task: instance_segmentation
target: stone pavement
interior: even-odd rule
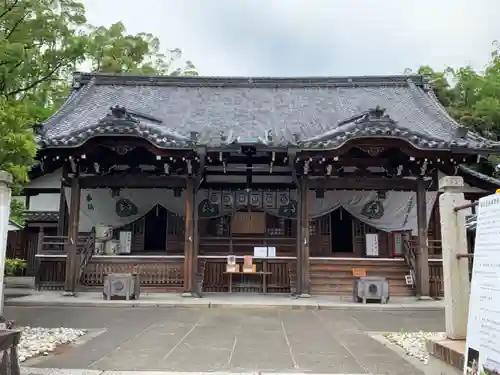
[[[110,371],[90,370],[76,369],[78,370],[60,369],[37,369],[23,368],[21,374],[22,375],[235,375],[234,373],[228,372],[186,372],[150,371]],[[301,373],[292,373],[288,374],[268,372],[244,372],[237,375],[301,375]],[[335,374],[338,375],[347,375],[347,374]],[[306,375],[315,375],[309,373]]]
[[[372,332],[409,331],[444,331],[444,311],[388,311],[284,309],[241,309],[173,308],[155,309],[147,308],[67,307],[63,308],[45,307],[5,307],[6,319],[14,319],[21,325],[79,328],[106,331],[77,346],[63,348],[53,356],[38,358],[24,364],[35,368],[74,369],[109,371],[139,370],[144,371],[213,372],[254,372],[360,374],[413,375],[422,373],[394,352],[370,337]]]
[[[235,375],[235,373],[227,372],[186,372],[150,371],[111,371],[89,370],[78,369],[74,370],[64,369],[35,369],[23,368],[21,374],[22,375]],[[302,375],[296,372],[288,374],[284,373],[262,372],[244,372],[237,375]],[[337,375],[355,375],[353,374],[334,374]],[[309,373],[306,375],[315,375]]]
[[[194,307],[198,308],[202,307],[215,308],[225,307],[242,308],[267,308],[271,307],[288,308],[319,309],[346,309],[351,310],[355,309],[366,310],[406,310],[419,311],[440,310],[444,309],[443,301],[430,300],[426,301],[417,301],[415,297],[392,297],[388,304],[364,304],[352,302],[352,297],[330,296],[314,296],[310,298],[293,298],[287,295],[282,295],[243,294],[239,293],[231,294],[218,293],[214,294],[207,294],[202,298],[190,298],[182,297],[176,293],[141,293],[140,299],[136,301],[107,301],[102,299],[102,293],[94,292],[79,293],[77,297],[63,297],[60,292],[33,292],[29,295],[6,299],[5,306],[18,306],[89,307],[100,306],[113,307],[180,307],[187,308]]]

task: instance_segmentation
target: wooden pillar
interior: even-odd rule
[[[418,181],[416,196],[417,214],[418,235],[417,242],[418,250],[417,283],[418,281],[417,290],[417,294],[420,299],[426,299],[430,297],[429,280],[428,241],[427,220],[427,207],[426,190],[424,181]]]
[[[59,236],[64,236],[66,231],[66,227],[67,219],[66,215],[67,211],[67,206],[65,193],[65,189],[62,182],[61,183],[60,195],[59,212],[57,234]]]
[[[300,201],[301,207],[300,211],[301,237],[300,256],[301,268],[301,285],[300,296],[305,297],[310,296],[309,267],[310,242],[309,219],[309,194],[308,178],[302,178],[300,182]]]
[[[65,246],[67,256],[66,261],[65,290],[65,295],[74,295],[76,288],[79,267],[77,253],[77,249],[79,229],[80,203],[81,190],[80,185],[79,170],[73,175],[71,182],[71,192],[69,214],[69,220],[68,241]]]
[[[192,211],[193,233],[193,248],[192,253],[193,253],[192,257],[193,279],[193,296],[200,297],[197,293],[197,288],[196,283],[198,279],[198,275],[199,271],[198,266],[199,244],[199,241],[198,202],[196,198],[197,196],[198,190],[197,188],[198,184],[195,179],[195,185],[193,188],[193,200]]]
[[[25,210],[28,211],[30,210],[30,206],[31,194],[28,193],[26,196],[25,205]]]
[[[297,203],[296,226],[296,276],[295,274],[296,282],[296,286],[295,295],[299,297],[302,293],[302,263],[303,265],[302,256],[302,241],[303,243],[302,234],[302,214],[301,216],[302,208],[302,202],[301,185],[300,181],[297,185]]]
[[[309,188],[307,178],[304,177],[299,180],[298,186],[297,203],[297,277],[296,294],[300,297],[308,297],[310,293],[309,278],[309,201],[308,196]]]
[[[185,200],[186,204],[185,209],[185,229],[184,252],[184,291],[183,295],[187,296],[191,296],[195,286],[195,275],[194,260],[195,256],[194,251],[195,247],[194,228],[194,222],[193,218],[195,199],[194,201],[195,192],[193,179],[188,179],[185,194]]]

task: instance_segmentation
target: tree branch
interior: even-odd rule
[[[9,31],[5,37],[5,39],[9,39],[9,38],[21,23],[25,20],[28,15],[27,11],[21,18],[17,21],[16,22],[13,26],[11,30]]]
[[[20,0],[14,0],[14,2],[11,6],[7,7],[5,11],[4,12],[0,14],[0,19],[2,18],[10,12],[16,7]]]
[[[5,94],[6,97],[13,96],[24,91],[30,90],[31,89],[35,87],[39,84],[47,80],[60,68],[61,68],[64,62],[61,62],[55,66],[48,74],[42,77],[26,86],[25,87],[14,90]]]

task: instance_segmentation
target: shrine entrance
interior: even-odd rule
[[[341,207],[331,213],[331,234],[332,252],[351,254],[354,253],[353,230],[353,217],[344,209]]]
[[[165,252],[166,248],[167,230],[167,210],[163,207],[157,204],[153,209],[146,214],[145,219],[144,244],[144,252]]]

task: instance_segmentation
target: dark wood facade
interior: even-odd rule
[[[228,286],[224,271],[227,254],[237,255],[240,262],[256,245],[276,246],[276,258],[255,260],[259,269],[270,272],[269,291],[302,295],[326,293],[349,293],[353,268],[363,268],[371,275],[389,277],[393,294],[428,296],[432,293],[435,259],[440,257],[439,212],[434,208],[427,226],[426,192],[437,191],[438,170],[457,171],[461,163],[474,163],[478,153],[493,152],[496,146],[474,137],[469,140],[463,129],[444,120],[422,77],[413,77],[418,86],[401,77],[389,82],[381,77],[375,81],[329,80],[265,81],[251,82],[235,80],[193,79],[182,80],[159,78],[163,86],[175,93],[232,89],[267,90],[265,95],[272,95],[282,89],[289,93],[298,87],[319,92],[342,87],[357,89],[371,85],[381,90],[396,89],[418,90],[423,104],[411,93],[415,105],[434,105],[435,117],[428,117],[450,134],[442,139],[423,131],[425,123],[413,130],[395,120],[379,106],[364,108],[361,114],[336,123],[335,132],[323,129],[307,137],[269,129],[260,136],[249,137],[224,130],[201,129],[175,133],[162,119],[151,114],[135,112],[118,102],[96,122],[71,133],[56,133],[60,119],[37,130],[42,140],[39,155],[40,165],[33,173],[47,173],[62,167],[61,202],[57,235],[38,234],[38,287],[63,289],[70,294],[82,287],[89,288],[102,286],[104,273],[134,269],[141,273],[143,287],[157,290],[195,293],[197,283],[202,281],[204,292],[225,292]],[[160,206],[153,208],[155,216],[162,219],[162,231],[153,235],[160,238],[156,245],[148,245],[148,214],[114,231],[127,230],[132,232],[131,255],[95,256],[93,236],[79,231],[81,189],[110,189],[115,192],[126,189],[169,189],[186,201],[182,214],[169,211]],[[311,190],[318,197],[331,190],[374,191],[382,195],[390,191],[407,191],[415,194],[418,226],[417,234],[380,231],[353,217],[342,208],[311,220],[311,203],[308,197]],[[240,192],[264,194],[295,193],[278,218],[248,202],[226,214],[218,213],[219,208],[197,198],[200,191]],[[80,81],[84,85],[112,85],[113,89],[126,91],[135,86],[148,85],[143,79],[96,75],[89,81]],[[367,259],[365,255],[365,237],[366,233],[379,233],[379,259]],[[244,276],[236,290],[257,291],[260,286]],[[404,284],[404,275],[413,272],[417,282],[415,291]],[[73,101],[65,107],[66,115],[71,117]],[[71,190],[70,202],[65,202],[64,189]],[[194,96],[190,105],[199,105]],[[86,93],[81,93],[83,106]],[[284,115],[294,111],[289,107]]]

